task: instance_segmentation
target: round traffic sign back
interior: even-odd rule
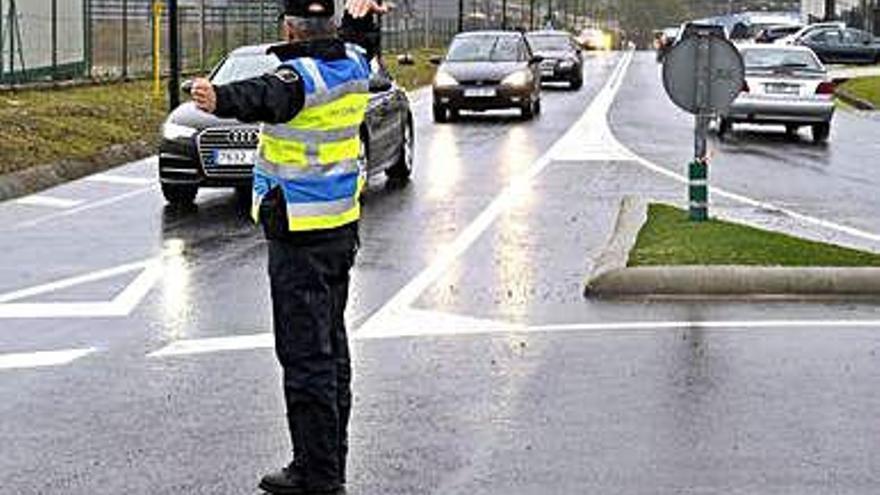
[[[744,84],[745,71],[742,57],[737,49],[729,40],[715,36],[685,38],[674,47],[666,57],[663,69],[663,83],[667,93],[673,102],[682,109],[693,114],[722,111],[728,108],[740,92]],[[701,76],[708,82],[704,102],[699,102],[698,91]],[[708,44],[705,48],[707,56],[706,65],[701,68],[699,60],[702,43]]]

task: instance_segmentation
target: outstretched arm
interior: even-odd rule
[[[352,17],[356,19],[361,18],[369,14],[385,14],[391,9],[387,4],[381,5],[375,0],[347,0],[345,8]]]
[[[304,103],[304,89],[301,78],[293,69],[283,67],[274,73],[242,81],[216,86],[206,79],[199,78],[194,81],[191,93],[194,102],[199,109],[223,118],[233,118],[243,122],[263,122],[273,124],[288,122],[294,118],[302,108]]]

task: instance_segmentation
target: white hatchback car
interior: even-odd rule
[[[811,126],[814,141],[818,143],[828,140],[835,107],[833,101],[835,86],[829,79],[827,71],[811,49],[802,46],[756,45],[739,46],[745,63],[746,82],[741,92],[728,110],[719,115],[718,132],[722,137],[737,123],[777,125],[785,126],[787,133],[794,136],[800,127]]]

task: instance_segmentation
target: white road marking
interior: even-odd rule
[[[155,182],[155,179],[108,174],[106,173],[102,173],[89,176],[84,178],[85,181],[90,182],[110,184],[144,186],[149,185]]]
[[[162,259],[157,257],[126,264],[27,288],[0,294],[0,319],[80,318],[113,317],[124,317],[129,315],[150,291],[162,274]],[[137,271],[141,271],[137,277],[123,290],[110,301],[56,302],[23,303],[15,301],[113,277]]]
[[[360,327],[358,334],[384,333],[388,329],[398,325],[393,321],[401,317],[399,313],[412,305],[422,292],[447,271],[448,267],[476,241],[495,221],[501,214],[514,205],[524,189],[528,188],[532,180],[560,155],[566,155],[582,141],[582,132],[590,123],[605,120],[605,116],[621,84],[624,74],[634,55],[631,50],[622,57],[605,86],[600,90],[589,107],[576,124],[569,129],[549,150],[524,172],[514,177],[509,184],[461,233],[451,244],[447,245],[429,265],[397,293],[375,314]],[[616,151],[609,148],[610,158],[617,156]]]
[[[36,194],[13,200],[17,204],[31,206],[55,208],[65,209],[75,207],[83,203],[83,201],[56,197],[43,194]]]
[[[880,329],[880,320],[805,320],[801,319],[783,320],[743,320],[677,321],[644,321],[581,323],[541,325],[526,325],[499,321],[475,319],[470,317],[433,311],[413,310],[404,310],[400,314],[402,324],[381,332],[364,333],[358,332],[351,337],[354,342],[404,338],[507,334],[553,333],[558,332],[606,333],[658,332],[676,330],[705,330],[731,332],[758,330],[802,330],[817,329],[830,330],[853,329]],[[162,358],[236,351],[242,351],[274,348],[274,335],[269,333],[236,336],[179,340],[149,354],[147,358]]]
[[[148,354],[147,358],[157,358],[186,355],[257,349],[274,349],[274,336],[270,333],[237,336],[181,340],[174,342],[155,352]]]
[[[144,193],[157,189],[159,185],[153,185],[106,198],[98,201],[86,203],[74,208],[59,213],[42,216],[37,218],[19,223],[14,225],[15,228],[24,228],[36,226],[51,221],[57,220],[64,217],[81,213],[90,210],[114,204]]]
[[[0,369],[20,369],[44,367],[64,365],[72,362],[85,356],[95,352],[96,348],[86,348],[84,349],[75,349],[56,351],[49,351],[25,353],[4,354],[0,354]]]

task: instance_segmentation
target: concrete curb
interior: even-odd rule
[[[783,296],[798,297],[821,296],[880,296],[880,268],[870,267],[763,267],[741,266],[679,266],[627,267],[628,256],[635,244],[639,232],[647,219],[647,201],[628,197],[622,201],[613,233],[585,285],[585,297],[656,296],[700,297],[727,296]]]
[[[56,163],[32,167],[0,176],[0,202],[30,194],[123,164],[145,158],[155,153],[156,149],[154,144],[141,141],[122,145],[113,146],[91,158],[82,160],[63,160]]]
[[[846,103],[859,110],[863,110],[872,111],[876,110],[875,106],[871,103],[853,95],[841,89],[837,89],[835,92],[835,95]]]

